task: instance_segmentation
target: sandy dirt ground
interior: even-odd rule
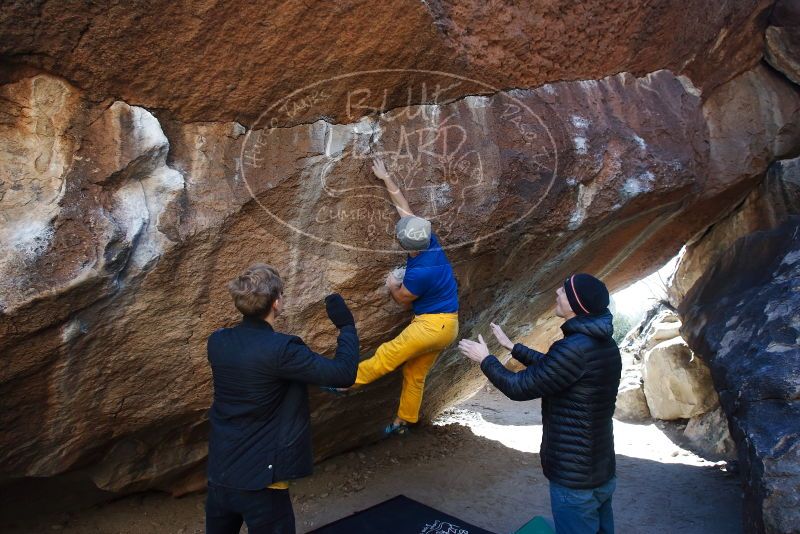
[[[305,532],[398,495],[402,494],[495,533],[511,533],[535,515],[550,515],[548,486],[539,464],[541,425],[539,401],[513,402],[488,385],[471,399],[444,414],[433,425],[417,426],[409,436],[395,437],[331,459],[317,465],[314,476],[293,483],[291,490],[299,532]],[[722,464],[703,459],[680,446],[679,426],[672,424],[635,425],[614,421],[618,462],[618,487],[613,499],[617,533],[689,534],[740,533],[741,495],[738,477],[727,472]],[[5,525],[0,530],[9,534],[55,532],[71,533],[135,534],[148,533],[193,534],[203,532],[203,494],[176,499],[160,493],[145,493],[78,512],[42,516]]]

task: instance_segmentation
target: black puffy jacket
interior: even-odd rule
[[[615,458],[612,420],[622,367],[619,350],[613,338],[612,314],[607,312],[601,315],[577,316],[566,321],[561,327],[565,337],[552,345],[546,355],[516,343],[512,351],[512,356],[528,367],[517,373],[507,370],[494,356],[487,357],[481,364],[482,371],[497,388],[513,400],[529,400],[542,397],[543,439],[540,454],[544,474],[551,481],[570,488],[585,489],[601,486],[615,475]]]
[[[209,441],[208,484],[243,490],[260,490],[275,482],[310,476],[313,464],[309,405],[307,384],[342,387],[348,387],[355,381],[359,357],[359,339],[354,325],[343,326],[339,333],[335,358],[330,359],[315,353],[298,337],[274,331],[270,324],[258,318],[246,317],[236,327],[217,330],[207,339],[208,358],[213,374],[214,396],[209,415],[211,429]]]

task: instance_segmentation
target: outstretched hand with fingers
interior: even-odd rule
[[[489,350],[487,345],[482,336],[479,334],[477,342],[463,338],[459,343],[459,349],[464,356],[480,364],[485,358],[489,356]]]
[[[490,325],[493,334],[501,346],[509,350],[513,350],[514,343],[510,339],[504,332],[500,326],[492,322]]]
[[[386,169],[384,162],[380,159],[376,157],[373,161],[372,170],[375,176],[379,179],[384,181],[388,179],[389,175]]]
[[[414,216],[410,206],[407,200],[398,186],[392,179],[389,174],[383,161],[380,157],[376,156],[373,158],[372,171],[377,178],[384,182],[384,184],[393,204],[401,217]]]

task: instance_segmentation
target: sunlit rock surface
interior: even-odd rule
[[[677,337],[659,343],[645,354],[643,364],[644,391],[650,413],[654,418],[663,420],[688,419],[708,412],[714,409],[718,401],[707,365],[699,358],[695,357],[682,338]]]

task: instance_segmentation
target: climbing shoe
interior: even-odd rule
[[[393,435],[406,435],[409,433],[409,429],[408,425],[403,423],[397,424],[393,422],[385,427],[384,432],[384,437],[389,437]]]

